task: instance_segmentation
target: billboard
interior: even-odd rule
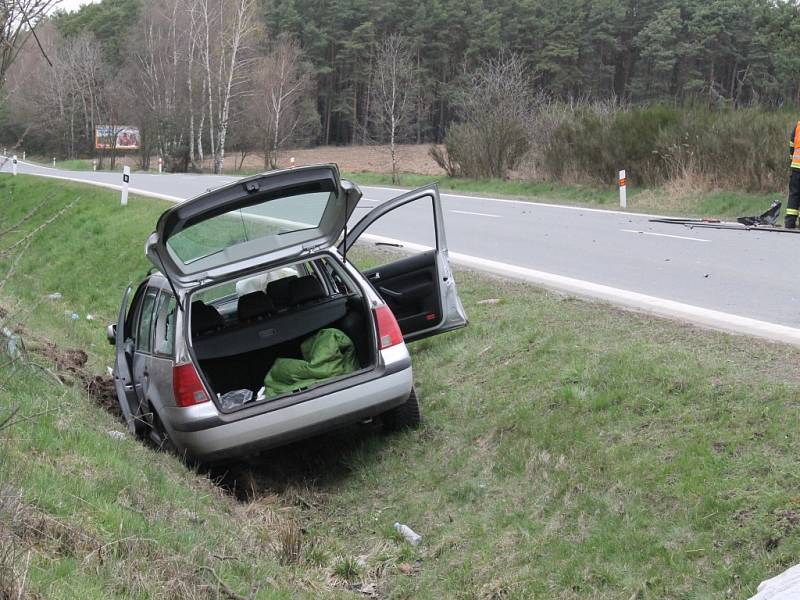
[[[136,150],[140,148],[140,135],[138,127],[124,126],[97,126],[95,129],[95,149]]]

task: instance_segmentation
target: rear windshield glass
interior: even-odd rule
[[[290,233],[319,227],[327,203],[335,198],[335,194],[331,192],[314,192],[273,199],[260,204],[222,214],[192,225],[173,235],[168,239],[167,244],[170,249],[180,261],[186,264],[208,257],[233,247],[255,240],[261,240],[264,244],[263,250],[278,248],[287,245],[282,242],[282,237]]]

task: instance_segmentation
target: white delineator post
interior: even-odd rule
[[[96,163],[96,159],[93,159],[92,162],[93,171],[96,171],[97,164]]]
[[[161,156],[159,156],[158,159],[158,172],[159,174],[162,173],[163,164],[163,160]]]
[[[626,176],[626,170],[619,170],[619,188],[620,208],[627,209],[627,196],[626,189],[627,185]]]
[[[57,167],[56,166],[56,157],[53,157],[53,168]]]
[[[291,157],[290,158],[290,168],[294,168],[295,166],[295,157],[293,156]]]
[[[15,177],[17,174],[17,165],[18,161],[17,159],[17,155],[13,155],[12,160],[12,173]]]
[[[123,169],[123,181],[121,193],[121,205],[123,206],[127,205],[128,197],[128,192],[130,176],[130,167],[126,165]]]
[[[25,160],[26,158],[26,151],[23,151],[23,155],[22,159]]]

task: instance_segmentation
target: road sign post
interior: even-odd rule
[[[290,168],[294,168],[295,166],[295,157],[293,156],[291,157],[290,158]]]
[[[619,188],[620,208],[625,209],[627,208],[627,195],[626,190],[627,186],[626,175],[626,170],[619,170]]]
[[[56,166],[56,157],[53,157],[53,168],[57,167]]]
[[[12,160],[12,173],[15,177],[17,174],[17,165],[18,161],[17,159],[17,155],[13,155]]]
[[[128,197],[128,192],[130,177],[130,167],[126,165],[123,169],[123,181],[121,193],[121,205],[123,206],[127,205]]]

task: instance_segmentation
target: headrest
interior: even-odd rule
[[[292,280],[290,287],[291,297],[293,304],[297,305],[321,298],[325,296],[325,291],[320,281],[312,275],[302,277]]]
[[[206,305],[203,301],[198,300],[191,303],[191,329],[193,334],[201,333],[223,325],[223,319],[217,309],[211,306]]]
[[[240,321],[248,320],[260,316],[267,314],[275,309],[274,305],[265,292],[257,291],[241,296],[238,301],[237,313]]]
[[[298,278],[295,275],[271,281],[267,285],[266,292],[276,308],[283,308],[288,306],[293,302],[290,293],[290,283]]]

